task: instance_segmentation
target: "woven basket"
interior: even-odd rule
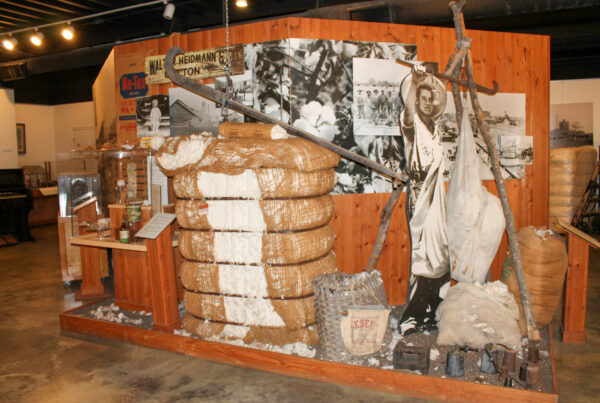
[[[238,175],[228,175],[203,171],[196,171],[182,172],[174,177],[173,187],[175,195],[179,198],[188,199],[219,198],[256,198],[256,192],[253,187],[247,187],[235,186],[239,183],[253,183],[258,190],[260,199],[272,199],[317,196],[327,194],[333,189],[336,183],[336,175],[333,167],[309,172],[303,172],[293,169],[261,168],[245,171]]]
[[[330,224],[317,229],[299,232],[275,233],[222,232],[182,230],[180,234],[179,243],[179,249],[181,254],[185,259],[208,263],[285,264],[292,264],[310,261],[326,255],[333,247],[335,236],[332,226]],[[254,245],[259,249],[251,251],[252,255],[234,256],[234,260],[222,261],[215,258],[214,244],[216,238],[220,238],[229,237],[232,245]]]
[[[183,317],[182,322],[183,326],[187,331],[204,339],[216,337],[227,340],[241,340],[246,344],[257,342],[259,343],[279,346],[299,342],[312,346],[318,344],[318,335],[316,327],[314,325],[293,330],[283,327],[244,326],[231,324],[218,323],[204,320],[196,317],[186,312]]]
[[[370,272],[363,272],[356,274],[348,274],[339,272],[326,274],[313,278],[315,307],[320,343],[320,358],[340,362],[348,362],[353,357],[345,348],[340,329],[340,319],[354,303],[358,305],[373,305],[380,304],[377,300],[389,307],[380,271],[374,270]],[[388,325],[382,348],[386,347],[392,339],[391,327]]]
[[[209,200],[207,203],[201,200],[176,200],[176,215],[180,227],[190,229],[241,230],[250,231],[254,230],[256,217],[262,217],[267,231],[296,231],[321,227],[329,222],[333,214],[333,203],[331,195],[325,195],[320,197],[296,199],[272,200]],[[215,216],[224,218],[215,220]],[[211,217],[213,218],[213,222],[209,222]],[[210,216],[211,210],[214,216]]]
[[[258,283],[257,278],[265,277],[266,285],[262,291],[258,286],[253,289],[253,294],[249,296],[277,298],[282,296],[287,297],[297,297],[312,294],[313,290],[312,278],[317,275],[336,271],[336,259],[334,254],[330,252],[325,256],[311,262],[294,265],[261,265],[257,266],[243,265],[226,265],[210,264],[185,261],[181,264],[180,273],[182,285],[189,290],[207,293],[241,294],[243,289],[248,289],[246,285],[250,279]],[[235,279],[235,284],[223,284],[224,281],[219,278],[220,271],[230,275],[232,271],[239,272]]]
[[[185,290],[183,299],[186,310],[191,314],[200,318],[212,321],[224,322],[242,325],[252,325],[272,327],[285,327],[289,329],[299,329],[315,323],[315,315],[313,295],[288,300],[259,298],[250,298],[207,294],[192,292]],[[234,305],[238,309],[235,313],[227,311],[227,307]]]

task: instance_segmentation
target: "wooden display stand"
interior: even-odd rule
[[[600,242],[571,225],[559,220],[559,224],[568,231],[568,267],[564,289],[564,294],[561,327],[562,339],[563,343],[585,343],[585,329],[587,298],[588,269],[589,265],[589,247],[600,248]]]
[[[111,295],[106,290],[101,280],[103,271],[107,271],[108,263],[107,255],[106,251],[100,248],[87,246],[80,247],[81,255],[81,278],[82,282],[79,290],[75,291],[75,300],[97,299]],[[97,200],[95,197],[73,208],[73,212],[77,215],[79,223],[86,222],[96,222],[98,218],[96,208]],[[75,244],[71,238],[71,244]],[[98,237],[95,232],[93,236]]]
[[[57,223],[57,214],[59,210],[58,195],[54,194],[45,196],[37,189],[31,193],[33,193],[33,208],[29,213],[28,222],[30,227],[40,226],[43,225]]]
[[[77,237],[71,239],[72,244],[81,246],[82,251],[93,251],[112,249],[113,255],[114,285],[115,290],[114,303],[121,308],[128,310],[152,312],[154,316],[154,329],[171,332],[180,327],[177,286],[174,258],[174,248],[178,245],[174,242],[170,224],[160,234],[156,239],[147,239],[142,243],[121,243],[113,237],[98,239],[97,234],[89,234]],[[94,274],[97,270],[89,260],[85,260],[82,252],[82,270],[91,281],[95,281]]]

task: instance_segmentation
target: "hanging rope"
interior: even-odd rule
[[[229,108],[229,100],[232,99],[233,92],[232,83],[230,76],[231,70],[230,42],[229,29],[229,8],[228,6],[229,0],[224,0],[225,16],[226,42],[226,64],[225,68],[226,82],[226,90],[224,100],[221,111],[222,121],[225,122],[228,120]]]

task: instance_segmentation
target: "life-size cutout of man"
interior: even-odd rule
[[[436,328],[435,313],[440,301],[439,292],[441,287],[450,280],[447,234],[446,230],[445,191],[443,178],[444,164],[441,140],[441,131],[436,122],[445,109],[446,99],[446,92],[442,82],[418,67],[403,82],[402,90],[405,106],[401,116],[401,123],[407,172],[410,178],[408,189],[407,216],[409,222],[411,238],[411,272],[407,305],[399,322],[400,329],[403,334]]]

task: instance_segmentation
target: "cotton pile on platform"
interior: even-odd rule
[[[566,222],[570,223],[581,201],[583,195],[587,187],[596,164],[597,156],[597,152],[593,146],[583,146],[581,147],[552,149],[550,153],[550,178],[549,201],[549,210],[551,229],[556,232],[563,233],[566,231],[555,222],[555,216]]]
[[[185,329],[204,338],[217,337],[278,345],[301,342],[313,345],[318,341],[314,309],[312,276],[336,271],[336,260],[333,254],[334,232],[329,223],[333,214],[333,205],[330,193],[336,182],[334,168],[340,160],[337,155],[307,141],[297,138],[288,138],[281,128],[270,125],[227,123],[219,129],[220,138],[198,135],[167,139],[155,155],[163,171],[174,176],[174,191],[177,197],[176,212],[180,227],[179,248],[184,261],[180,269],[186,312],[183,321]]]

